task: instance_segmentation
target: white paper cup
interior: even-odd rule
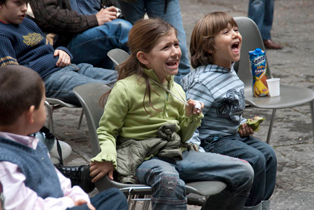
[[[269,93],[271,97],[279,96],[280,94],[280,78],[273,78],[265,80],[267,81]]]

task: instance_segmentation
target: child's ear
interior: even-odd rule
[[[139,62],[145,65],[148,65],[149,63],[149,61],[146,54],[144,52],[140,51],[136,54],[138,61],[139,59]]]
[[[29,108],[30,109],[26,111],[26,118],[27,122],[31,124],[34,123],[33,114],[35,110],[35,106],[33,105]]]
[[[212,54],[214,52],[210,49],[207,49],[203,48],[205,52],[210,53],[208,54]]]

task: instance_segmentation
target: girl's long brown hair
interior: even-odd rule
[[[140,20],[135,23],[129,34],[128,44],[131,53],[129,58],[123,63],[118,67],[118,76],[117,81],[125,78],[135,74],[140,78],[145,78],[146,90],[143,99],[143,106],[148,114],[144,104],[146,95],[148,95],[149,99],[149,104],[152,108],[156,110],[153,106],[151,102],[151,92],[152,88],[149,82],[149,78],[142,69],[146,67],[138,61],[137,56],[137,52],[141,51],[145,53],[149,53],[153,48],[159,38],[170,33],[173,29],[176,32],[174,28],[168,23],[164,21],[159,18]],[[105,98],[110,94],[110,90],[100,98],[100,102],[103,107],[106,99]]]

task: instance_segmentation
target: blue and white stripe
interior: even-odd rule
[[[237,75],[232,66],[230,70],[220,66],[209,64],[210,65],[198,67],[181,80],[181,84],[186,93],[187,99],[191,99],[200,101],[204,103],[204,108],[203,110],[204,118],[201,125],[190,140],[190,142],[199,144],[201,140],[205,139],[209,137],[233,135],[237,133],[238,126],[246,121],[242,116],[245,106],[244,89],[244,85]]]

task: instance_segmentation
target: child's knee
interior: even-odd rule
[[[239,180],[238,181],[240,185],[252,185],[254,178],[254,171],[252,167],[247,161],[241,160],[243,162],[237,167],[240,172],[241,176],[240,175],[241,179]]]
[[[160,173],[156,178],[156,182],[152,187],[157,190],[160,194],[161,197],[174,197],[178,199],[184,199],[185,197],[185,185],[184,181],[179,178],[178,174],[163,172],[164,173]]]

